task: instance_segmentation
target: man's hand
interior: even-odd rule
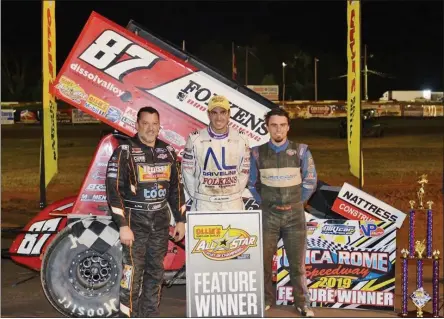
[[[174,231],[174,240],[177,242],[183,239],[183,238],[185,234],[185,223],[181,222],[177,222]]]
[[[129,226],[122,226],[124,227],[120,227],[120,240],[122,244],[126,245],[131,247],[133,243],[134,239],[134,235],[132,231]]]

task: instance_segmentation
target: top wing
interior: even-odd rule
[[[127,30],[93,11],[57,77],[52,89],[57,97],[108,124],[117,130],[128,135],[134,135],[137,111],[144,106],[153,106],[159,111],[161,120],[160,138],[174,147],[180,156],[189,133],[208,124],[207,109],[207,101],[214,95],[225,95],[231,103],[231,127],[246,132],[252,146],[261,144],[268,140],[268,133],[265,127],[264,115],[271,107],[276,107],[271,101],[225,77],[196,58],[178,49],[148,32],[131,20]]]

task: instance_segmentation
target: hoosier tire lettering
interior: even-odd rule
[[[66,310],[71,309],[70,313],[79,316],[95,317],[95,316],[99,317],[103,317],[105,314],[105,317],[109,317],[114,314],[118,312],[117,306],[117,301],[115,298],[103,303],[103,307],[100,307],[96,309],[89,308],[84,306],[80,306],[76,304],[64,297],[63,299],[57,299],[58,303],[62,305]]]

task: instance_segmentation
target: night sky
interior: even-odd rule
[[[133,19],[155,34],[179,46],[182,40],[186,40],[186,50],[205,61],[211,60],[202,49],[202,45],[213,41],[222,45],[228,54],[223,64],[213,66],[220,68],[231,65],[230,54],[232,41],[239,45],[254,45],[254,38],[259,35],[268,35],[272,46],[294,44],[307,53],[320,59],[318,66],[319,99],[345,99],[345,79],[339,80],[329,79],[346,73],[346,1],[240,2],[229,1],[225,2],[201,1],[195,2],[139,1],[135,2],[105,1],[94,2],[56,1],[57,43],[57,62],[59,69],[93,10],[123,26]],[[443,1],[364,1],[362,7],[362,41],[368,45],[368,53],[374,56],[367,61],[369,69],[393,75],[394,79],[380,78],[376,76],[369,76],[370,99],[378,99],[386,90],[414,90],[431,89],[435,91],[443,91]],[[2,49],[27,55],[33,62],[35,74],[38,78],[41,62],[41,5],[39,1],[2,1]],[[274,73],[279,81],[280,65],[261,55],[260,60],[252,63],[262,63],[262,67]],[[243,53],[239,52],[238,66],[242,74]],[[222,69],[226,74],[230,69]]]

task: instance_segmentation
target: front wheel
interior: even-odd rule
[[[115,317],[119,312],[119,299],[120,281],[122,269],[121,260],[121,248],[120,241],[106,252],[102,254],[79,243],[69,227],[65,227],[56,237],[47,249],[42,263],[41,280],[44,293],[54,308],[62,314],[68,317]]]

